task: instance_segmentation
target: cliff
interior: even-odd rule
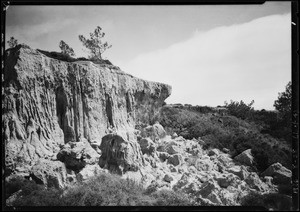
[[[48,57],[37,50],[32,49],[24,45],[19,45],[15,48],[6,50],[6,60],[5,68],[2,73],[3,80],[2,97],[2,138],[5,145],[5,159],[6,175],[10,173],[28,173],[40,158],[56,161],[56,156],[63,145],[69,142],[76,142],[84,138],[90,143],[100,143],[103,136],[109,133],[109,129],[113,128],[119,132],[131,132],[138,121],[148,122],[164,101],[171,93],[171,86],[160,83],[151,82],[136,78],[122,71],[118,67],[107,64],[95,64],[89,61],[81,61],[67,62]],[[128,138],[132,135],[127,133]]]

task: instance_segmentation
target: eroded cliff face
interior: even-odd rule
[[[171,93],[171,87],[161,83],[150,82],[137,78],[125,73],[115,66],[109,65],[99,65],[88,61],[66,62],[47,57],[38,51],[23,45],[18,45],[17,47],[6,51],[6,64],[3,75],[4,79],[2,94],[2,133],[5,144],[5,164],[7,172],[28,173],[40,158],[55,160],[58,152],[63,145],[71,141],[75,142],[83,138],[92,143],[99,141],[107,134],[112,127],[119,131],[127,132],[133,129],[138,121],[148,122],[164,101]]]

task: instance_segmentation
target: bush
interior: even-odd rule
[[[163,189],[163,190],[156,191],[156,192],[151,195],[156,199],[156,201],[155,205],[158,206],[188,206],[192,205],[192,204],[186,195],[177,193],[172,190]]]
[[[250,193],[241,200],[241,205],[244,206],[261,206],[266,208],[270,210],[270,209],[278,211],[287,211],[292,210],[292,198],[286,195],[275,193],[262,194],[254,193]]]
[[[250,118],[254,110],[252,106],[254,104],[254,100],[252,100],[250,104],[245,104],[242,100],[239,102],[231,100],[231,102],[229,103],[225,102],[225,106],[228,110],[228,113],[239,118],[244,119]]]
[[[54,188],[45,189],[42,185],[38,185],[33,189],[29,189],[29,186],[25,192],[22,188],[21,196],[14,201],[13,204],[15,206],[63,206],[64,204],[63,200],[60,198],[62,194],[62,191]]]
[[[143,187],[133,181],[128,179],[122,179],[118,176],[109,174],[101,174],[74,188],[68,190],[64,198],[66,205],[77,206],[96,206],[111,205],[115,206],[124,205],[135,205],[144,204],[145,197],[142,193],[143,191]]]
[[[14,193],[18,191],[23,187],[26,182],[26,179],[20,176],[16,176],[14,177],[13,177],[7,181],[5,183],[5,198],[7,198],[13,194]]]

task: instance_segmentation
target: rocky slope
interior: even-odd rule
[[[4,72],[4,86],[2,92],[2,133],[5,144],[5,172],[7,181],[15,175],[20,175],[33,180],[38,183],[49,187],[53,186],[59,188],[69,187],[90,177],[103,172],[108,172],[117,174],[124,178],[131,178],[142,184],[146,188],[157,190],[164,189],[185,192],[196,205],[239,205],[242,198],[251,192],[264,193],[277,192],[280,185],[289,185],[291,181],[291,171],[278,163],[273,164],[264,172],[259,175],[255,171],[251,148],[234,157],[225,148],[221,151],[217,149],[203,148],[206,142],[200,138],[196,139],[186,139],[175,134],[169,136],[159,122],[150,126],[149,122],[162,105],[171,92],[171,87],[164,84],[145,81],[126,74],[116,67],[111,65],[97,65],[88,61],[66,62],[50,58],[40,52],[21,45],[7,51],[7,63]],[[145,124],[136,126],[140,122]]]
[[[130,140],[133,135],[132,131],[138,121],[147,122],[158,108],[163,104],[165,99],[171,94],[171,87],[161,83],[148,82],[125,73],[115,66],[95,64],[89,61],[66,62],[51,58],[25,45],[19,45],[15,48],[6,50],[6,64],[2,74],[4,80],[2,91],[2,133],[5,145],[5,156],[6,175],[16,173],[28,176],[40,167],[40,159],[44,159],[56,166],[63,168],[64,164],[57,161],[57,154],[63,145],[69,142],[77,142],[83,140],[88,143],[82,149],[88,149],[99,155],[89,144],[100,144],[102,137],[114,129]]]

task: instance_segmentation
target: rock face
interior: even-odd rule
[[[161,83],[148,82],[125,73],[114,65],[97,64],[87,61],[66,62],[51,58],[24,45],[19,45],[6,51],[6,63],[2,75],[4,79],[2,93],[2,133],[6,147],[5,152],[5,159],[6,173],[17,172],[17,167],[22,167],[24,173],[29,173],[33,165],[41,158],[52,160],[60,150],[60,146],[70,142],[77,142],[81,136],[90,141],[101,141],[102,137],[107,134],[109,126],[117,130],[134,128],[136,122],[140,120],[144,122],[150,120],[154,113],[164,102],[171,92],[171,87]]]

